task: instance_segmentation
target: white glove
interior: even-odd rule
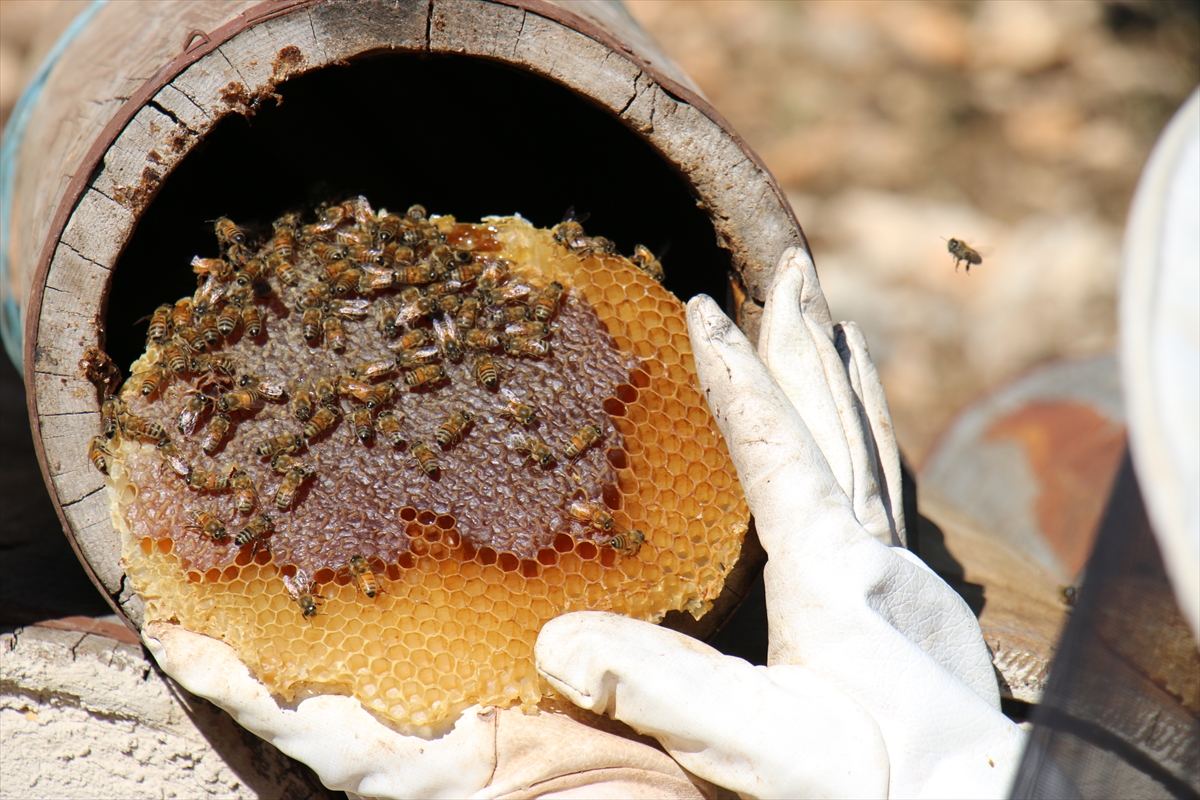
[[[808,253],[794,249],[784,254],[766,305],[759,354],[709,297],[697,297],[688,306],[688,321],[700,382],[728,444],[769,559],[765,571],[770,643],[767,667],[754,667],[670,630],[610,614],[583,612],[562,616],[546,624],[535,647],[539,671],[556,689],[584,708],[608,714],[657,739],[685,769],[747,797],[829,796],[1005,797],[1024,747],[1023,733],[1000,712],[996,678],[978,623],[960,597],[906,549],[884,545],[903,538],[898,460],[883,392],[860,333],[851,323],[833,326]]]

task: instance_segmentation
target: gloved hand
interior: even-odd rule
[[[978,623],[962,599],[911,553],[899,546],[903,533],[896,446],[879,380],[858,329],[851,323],[833,326],[808,253],[795,249],[785,252],[768,298],[758,353],[709,297],[697,297],[688,306],[688,321],[700,382],[728,444],[769,559],[764,572],[770,636],[768,666],[757,668],[672,631],[612,614],[584,612],[562,616],[545,625],[536,644],[538,670],[557,690],[585,709],[610,715],[655,738],[687,770],[748,797],[833,796],[1004,797],[1023,751],[1024,734],[999,711],[997,681]]]

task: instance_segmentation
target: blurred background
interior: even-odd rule
[[[1110,352],[1115,342],[1115,299],[1122,227],[1137,178],[1159,131],[1200,80],[1200,2],[1136,2],[988,0],[984,2],[705,0],[627,0],[626,6],[758,153],[783,186],[812,245],[819,273],[835,316],[862,324],[885,384],[901,446],[918,469],[950,419],[969,402],[1044,361]],[[0,0],[0,120],[6,120],[22,89],[58,35],[86,3],[79,0]],[[943,238],[962,238],[983,255],[983,265],[957,273]]]

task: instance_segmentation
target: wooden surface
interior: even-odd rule
[[[741,276],[741,318],[752,334],[775,259],[785,247],[802,243],[802,234],[778,187],[745,145],[617,7],[592,0],[552,4],[539,0],[460,0],[351,2],[183,3],[169,1],[106,5],[53,70],[19,153],[11,253],[25,289],[25,367],[35,441],[54,502],[84,562],[106,594],[121,601],[119,611],[140,622],[138,602],[123,592],[118,536],[110,523],[101,477],[86,459],[87,442],[99,426],[97,391],[81,377],[78,362],[88,347],[105,344],[102,323],[112,272],[141,215],[163,182],[220,119],[231,114],[247,115],[287,77],[386,49],[482,57],[502,61],[569,87],[614,114],[678,169],[711,217],[717,236]]]

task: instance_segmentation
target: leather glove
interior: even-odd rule
[[[539,670],[554,688],[583,708],[610,715],[653,737],[687,770],[744,796],[1005,797],[1025,744],[1022,732],[1000,712],[996,677],[978,623],[962,598],[900,544],[903,540],[898,457],[883,392],[860,332],[851,322],[833,326],[808,253],[794,248],[784,253],[767,301],[758,353],[709,297],[697,297],[688,306],[688,321],[700,383],[729,447],[769,560],[764,571],[770,637],[767,667],[755,667],[672,631],[611,614],[584,612],[562,616],[546,624],[535,647]]]

